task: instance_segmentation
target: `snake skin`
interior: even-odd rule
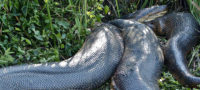
[[[164,15],[167,11],[167,6],[165,5],[162,5],[158,6],[154,6],[147,8],[143,8],[145,9],[138,10],[133,13],[131,13],[127,15],[122,16],[120,19],[125,19],[137,21],[141,22],[150,21],[156,18]]]
[[[112,78],[112,84],[116,90],[159,90],[159,87],[157,83],[157,79],[159,78],[161,70],[163,63],[163,55],[157,39],[153,31],[158,35],[166,35],[168,40],[166,47],[164,50],[165,61],[170,71],[173,75],[180,83],[184,85],[195,86],[200,83],[200,77],[195,76],[190,73],[186,65],[186,57],[188,53],[198,42],[200,33],[199,32],[200,27],[192,15],[188,13],[174,13],[161,17],[149,22],[145,22],[146,25],[139,23],[140,19],[149,15],[152,15],[158,12],[165,10],[166,6],[158,6],[148,9],[140,10],[126,17],[121,17],[125,19],[118,19],[108,22],[110,24],[103,24],[95,29],[88,37],[83,46],[74,56],[66,60],[60,62],[56,62],[43,64],[37,64],[27,65],[13,66],[9,67],[0,69],[0,89],[6,90],[12,90],[43,89],[47,90],[64,89],[70,89],[92,90],[99,87],[104,83],[114,74]],[[123,20],[128,19],[130,20]]]
[[[188,85],[189,87],[193,87],[199,84],[200,84],[200,77],[195,77],[197,76],[192,75],[188,69],[186,61],[187,61],[186,58],[187,54],[191,51],[194,46],[196,46],[200,37],[200,27],[198,23],[192,15],[188,13],[172,13],[157,19],[150,22],[145,23],[152,28],[157,35],[166,35],[166,36],[168,40],[167,44],[165,48],[164,53],[166,64],[169,70],[172,74],[180,83],[184,85]]]
[[[134,21],[118,19],[111,22],[109,22],[123,29],[122,30],[124,42],[124,47],[125,47],[123,56],[117,69],[112,79],[112,83],[115,89],[118,90],[159,90],[159,87],[157,81],[159,79],[164,60],[163,54],[158,42],[157,38],[151,29],[147,26],[136,21]]]
[[[124,50],[122,38],[119,31],[115,26],[108,24],[104,24],[99,27],[95,29],[87,39],[84,44],[82,48],[72,57],[68,59],[61,62],[41,64],[26,65],[18,66],[13,66],[6,68],[4,68],[0,69],[0,89],[3,90],[21,90],[38,89],[49,90],[62,89],[66,90],[70,89],[79,89],[83,90],[96,88],[100,86],[111,77],[111,76],[114,72],[118,63],[121,59]]]

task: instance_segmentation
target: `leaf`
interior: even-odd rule
[[[16,27],[15,28],[16,31],[21,31],[20,28]]]
[[[3,24],[6,25],[7,25],[7,18],[5,13],[2,17]]]
[[[56,37],[59,42],[61,42],[61,34],[59,33],[55,35],[57,36]]]
[[[43,39],[43,38],[39,31],[34,30],[34,35],[35,33],[34,37],[37,39],[42,41]]]
[[[4,45],[0,43],[0,47],[5,51],[6,49]],[[2,52],[1,49],[0,51]]]
[[[54,2],[55,5],[58,6],[61,4],[58,2]]]
[[[0,56],[0,64],[7,64],[14,61],[14,59],[10,54],[14,53],[15,52],[11,52],[9,47],[5,52],[4,55]]]
[[[97,5],[97,9],[101,11],[102,9],[103,8],[99,5]]]
[[[15,8],[19,9],[19,1],[16,0],[14,4]]]
[[[25,51],[23,50],[19,47],[18,46],[18,50],[21,54],[25,54]]]
[[[109,7],[106,5],[104,8],[104,13],[107,14],[108,14],[109,10]]]
[[[3,59],[3,57],[2,57],[1,56],[0,60],[0,64],[7,64],[8,62],[7,61],[3,60],[1,60],[1,58]]]
[[[45,3],[48,3],[50,1],[48,0],[44,0]]]
[[[64,44],[61,44],[60,48],[61,47],[62,50],[65,46]]]
[[[23,6],[21,9],[22,13],[26,16],[27,16],[27,8],[28,10],[27,6]]]
[[[11,31],[8,29],[6,29],[1,31],[4,33],[9,33]]]
[[[45,23],[50,23],[50,20],[49,19],[45,19]]]
[[[63,27],[64,29],[68,29],[69,27],[69,23],[65,21],[61,21],[63,20],[57,22],[58,24],[59,25]]]
[[[15,52],[10,52],[10,48],[9,48],[5,51],[4,55],[9,55]]]
[[[97,15],[96,18],[98,22],[101,22],[101,20],[104,16],[101,14],[99,15]]]
[[[41,41],[43,40],[42,36],[40,35],[34,35],[35,38]]]
[[[65,39],[66,38],[66,34],[65,33],[61,35],[63,36],[60,38]]]
[[[29,39],[25,39],[26,43],[30,45],[31,45],[31,41]]]
[[[94,18],[95,17],[94,12],[95,11],[90,11],[92,12],[88,11],[87,14],[90,18]]]

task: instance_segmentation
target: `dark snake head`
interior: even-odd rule
[[[145,8],[141,10],[136,11],[133,13],[123,16],[119,19],[117,19],[107,22],[114,25],[120,28],[126,27],[131,25],[132,23],[133,25],[133,21],[145,22],[149,22],[153,20],[166,14],[167,12],[167,7],[166,5],[163,5],[159,6],[153,6],[149,8]],[[153,28],[154,27],[152,23],[152,26],[151,24],[147,25]]]
[[[165,13],[166,15],[167,10],[167,6],[166,5],[162,5],[160,6],[153,6],[149,8],[146,8],[136,11],[135,12],[121,17],[121,19],[133,19],[140,22],[144,22],[154,20],[155,18],[163,16]]]

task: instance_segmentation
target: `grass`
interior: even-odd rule
[[[84,42],[85,38],[90,32],[89,30],[96,26],[96,22],[108,21],[110,20],[135,11],[135,10],[151,6],[157,4],[165,4],[172,3],[174,6],[179,4],[175,4],[180,0],[132,0],[132,2],[126,2],[126,0],[111,0],[111,3],[103,4],[103,0],[24,0],[0,0],[0,57],[0,66],[5,67],[11,65],[21,64],[28,63],[41,63],[59,61],[66,59],[72,56],[77,52]],[[167,70],[163,70],[162,76],[159,82],[161,89],[177,89],[190,90],[190,88],[184,87],[177,82],[171,75]],[[188,58],[191,58],[189,66],[195,69],[190,70],[195,74],[198,75],[199,70],[198,63],[195,59],[199,58],[199,49],[197,46]],[[186,0],[189,4],[191,13],[195,16],[196,20],[200,22],[199,14],[199,10],[200,2],[197,0]],[[108,87],[108,83],[102,88]]]
[[[188,3],[190,8],[190,11],[194,16],[199,23],[200,23],[200,2],[197,0],[187,0]]]

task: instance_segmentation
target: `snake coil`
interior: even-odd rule
[[[124,44],[125,47],[122,59],[112,79],[112,83],[115,89],[118,90],[159,90],[159,87],[157,81],[159,79],[164,60],[163,54],[159,44],[158,45],[158,40],[157,38],[151,29],[147,26],[143,24],[136,21],[118,19],[111,22],[109,22],[113,24],[123,29],[121,29],[121,30],[123,34]]]
[[[180,83],[184,85],[188,85],[190,87],[196,86],[196,85],[200,84],[200,77],[197,77],[191,74],[188,69],[187,66],[186,61],[186,57],[187,55],[196,44],[197,46],[198,41],[200,38],[200,27],[198,23],[192,15],[188,13],[173,13],[156,19],[150,22],[145,23],[152,28],[157,35],[166,35],[166,36],[168,40],[167,44],[164,50],[165,61],[167,66],[169,70],[172,74]]]
[[[143,10],[137,11],[133,14],[131,14],[126,17],[121,17],[125,19],[117,19],[110,22],[106,24],[103,24],[94,30],[88,37],[81,49],[72,57],[68,59],[61,62],[48,63],[44,64],[38,64],[15,66],[0,69],[0,89],[6,89],[10,90],[17,89],[82,89],[92,89],[97,88],[105,82],[114,74],[112,79],[112,83],[115,89],[144,90],[159,90],[159,87],[157,83],[157,79],[159,78],[164,59],[170,71],[177,80],[181,83],[185,85],[194,86],[200,83],[200,77],[195,76],[190,73],[186,65],[186,56],[191,49],[198,43],[200,33],[199,32],[200,27],[191,14],[187,13],[175,13],[169,14],[151,21],[148,21],[143,24],[141,23],[146,16],[152,15],[166,9],[166,6],[155,6],[157,7],[148,8]],[[153,31],[158,35],[166,35],[169,40],[164,51],[164,56],[157,39]]]

